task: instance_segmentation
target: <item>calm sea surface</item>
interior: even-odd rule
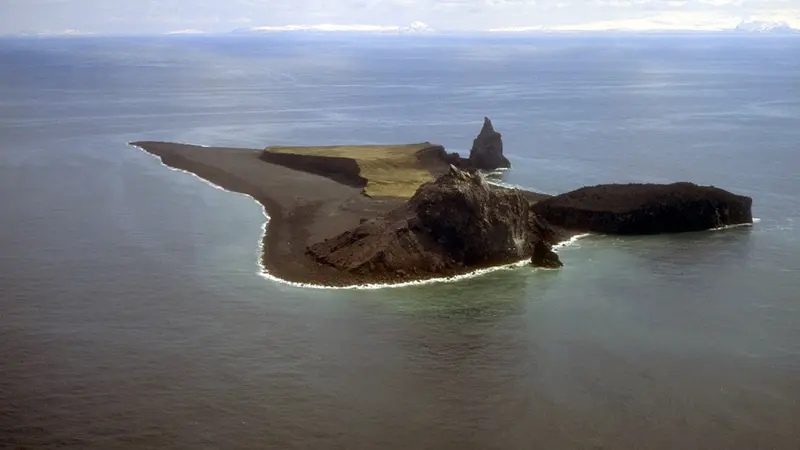
[[[563,449],[602,448],[713,449],[800,448],[800,77],[800,37],[732,37],[334,38],[265,37],[0,39],[0,448],[157,449]],[[631,238],[590,237],[560,251],[566,268],[559,271],[508,270],[457,283],[371,291],[309,290],[276,283],[258,276],[256,261],[263,220],[261,208],[247,197],[215,189],[186,174],[167,170],[154,158],[125,144],[146,139],[248,147],[283,144],[438,142],[452,150],[467,151],[486,114],[502,133],[513,167],[501,181],[553,194],[597,182],[686,180],[715,185],[754,197],[755,227],[663,237]]]

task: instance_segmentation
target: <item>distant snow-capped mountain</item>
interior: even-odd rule
[[[735,31],[751,33],[791,33],[800,31],[791,27],[788,23],[776,21],[764,21],[752,20],[750,21],[742,21],[735,29]]]
[[[55,31],[27,31],[16,34],[22,36],[29,36],[52,37],[61,37],[84,36],[92,36],[96,34],[92,32],[85,32],[80,30],[74,29],[65,29],[67,30]]]
[[[432,27],[425,23],[420,21],[416,21],[411,23],[408,27],[403,28],[399,31],[406,33],[431,33],[435,31]]]
[[[202,30],[196,29],[182,29],[184,30],[179,30],[171,31],[165,34],[172,35],[191,35],[206,34],[206,32]]]
[[[238,33],[291,32],[356,32],[379,33],[407,33],[411,34],[424,33],[430,33],[434,31],[430,26],[423,22],[416,21],[405,27],[397,26],[373,25],[361,24],[327,24],[305,25],[262,26],[235,30]]]

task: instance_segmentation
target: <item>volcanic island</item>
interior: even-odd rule
[[[511,166],[503,151],[502,137],[487,117],[466,158],[430,142],[398,145],[276,146],[259,149],[209,147],[165,142],[143,141],[129,143],[160,158],[165,165],[192,173],[224,189],[249,195],[263,205],[270,219],[263,240],[262,265],[270,275],[289,282],[327,286],[348,286],[370,284],[392,284],[455,276],[486,268],[527,261],[534,267],[555,268],[563,266],[552,246],[579,234],[590,233],[627,235],[688,232],[752,223],[752,199],[719,188],[684,182],[668,184],[608,184],[585,187],[556,196],[503,187],[487,182],[484,172]]]

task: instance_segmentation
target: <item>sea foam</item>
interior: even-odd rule
[[[753,218],[751,223],[745,223],[726,225],[720,227],[712,228],[708,231],[720,231],[737,228],[744,227],[750,227],[760,222],[762,220],[759,218]]]

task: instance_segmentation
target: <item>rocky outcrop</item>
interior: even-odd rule
[[[562,236],[535,214],[521,191],[508,189],[493,189],[478,171],[463,171],[451,165],[449,172],[430,182],[422,185],[408,202],[384,216],[364,221],[357,227],[325,241],[309,246],[307,254],[318,262],[350,273],[368,275],[373,279],[390,281],[400,278],[419,278],[454,275],[472,269],[519,261],[531,257],[535,248],[548,248]]]
[[[500,168],[510,168],[510,161],[503,155],[503,146],[501,134],[494,130],[491,120],[485,116],[483,126],[479,134],[474,141],[470,153],[468,161],[470,166],[482,170],[494,170]]]
[[[444,252],[458,262],[470,266],[494,264],[522,258],[530,252],[530,245],[539,237],[533,235],[535,218],[530,212],[530,205],[518,190],[492,190],[483,176],[477,172],[462,171],[451,166],[450,172],[434,182],[423,185],[410,200],[408,206],[414,215],[414,225],[439,245]]]
[[[423,166],[427,168],[433,173],[444,173],[450,165],[461,167],[463,166],[463,160],[457,152],[448,153],[443,146],[430,144],[431,146],[417,152],[417,159]]]
[[[535,212],[552,224],[572,230],[626,235],[668,233],[706,230],[734,224],[752,223],[752,198],[734,194],[719,188],[683,182],[670,184],[611,184],[586,187],[537,202],[533,207]]]
[[[531,260],[532,265],[536,267],[547,268],[553,269],[562,267],[563,265],[558,256],[552,249],[550,245],[546,245],[542,240],[534,244]]]

